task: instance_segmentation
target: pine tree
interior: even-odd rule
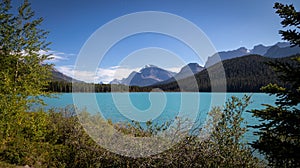
[[[28,0],[24,0],[23,4],[18,9],[15,13],[10,0],[2,0],[0,3],[0,21],[1,25],[0,30],[0,98],[0,138],[5,139],[11,137],[17,133],[18,127],[23,122],[22,113],[29,109],[30,104],[35,103],[41,103],[41,100],[36,97],[46,94],[45,89],[50,78],[50,65],[44,64],[45,60],[49,59],[49,56],[40,54],[40,51],[46,51],[49,43],[45,42],[48,32],[40,28],[39,27],[44,19],[40,18],[35,19],[34,14],[31,8]]]
[[[297,12],[294,7],[293,5],[284,5],[280,3],[275,3],[274,7],[277,11],[276,12],[283,20],[282,19],[281,23],[284,28],[289,26],[289,29],[287,30],[280,30],[279,33],[280,34],[282,35],[282,39],[284,40],[288,40],[293,46],[300,46],[300,31],[299,33],[300,25],[300,12]]]
[[[256,141],[251,145],[261,153],[265,154],[266,158],[269,162],[269,165],[273,167],[300,167],[300,110],[299,106],[300,100],[300,56],[296,57],[292,57],[291,63],[274,62],[269,64],[277,74],[280,80],[286,83],[287,87],[278,86],[277,84],[270,84],[261,88],[261,90],[271,95],[275,95],[277,98],[274,106],[270,105],[263,105],[267,108],[260,110],[251,110],[254,116],[262,119],[262,123],[252,127],[260,130],[255,133],[259,136],[259,140]],[[288,40],[294,46],[300,46],[300,36],[299,32],[300,26],[300,14],[294,9],[293,5],[284,5],[279,3],[275,3],[274,7],[277,11],[275,12],[284,20],[280,23],[285,27],[295,28],[294,29],[282,30],[279,31],[284,40]]]

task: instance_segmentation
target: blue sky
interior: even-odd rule
[[[86,1],[80,0],[73,1],[68,0],[51,0],[47,1],[33,0],[31,2],[36,15],[44,18],[43,28],[50,31],[48,39],[53,44],[50,46],[52,54],[57,58],[53,61],[58,69],[69,75],[74,72],[73,68],[78,54],[83,46],[92,34],[103,25],[116,18],[132,13],[146,11],[159,11],[174,14],[184,18],[198,26],[209,39],[217,51],[223,51],[236,49],[243,46],[250,49],[257,44],[271,45],[282,40],[278,32],[281,28],[280,19],[273,8],[274,2],[280,2],[286,4],[294,4],[295,8],[300,7],[300,1],[296,0],[227,0],[211,0],[207,1],[193,0],[186,1],[180,0],[93,0]],[[182,43],[174,38],[160,34],[150,33],[145,33],[128,37],[120,41],[109,50],[100,64],[98,71],[93,73],[87,72],[76,72],[83,77],[82,80],[90,81],[91,77],[97,75],[96,82],[102,81],[107,82],[116,76],[116,69],[120,67],[126,57],[146,48],[161,48],[180,57],[182,63],[197,62],[203,65],[203,61],[199,60],[193,51]],[[117,74],[118,78],[125,77],[132,70],[138,70],[138,67],[131,67],[131,69],[121,69],[122,74]],[[159,63],[162,57],[153,57],[151,64]],[[167,67],[171,70],[176,71],[176,66],[180,65],[174,62],[174,66]],[[165,59],[166,63],[160,66],[167,66],[168,59]],[[123,28],[118,28],[121,32]]]

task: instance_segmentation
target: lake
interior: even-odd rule
[[[224,104],[225,100],[229,99],[232,95],[241,98],[246,94],[251,96],[252,103],[248,106],[247,110],[265,108],[260,104],[269,104],[274,105],[276,97],[261,93],[191,93],[187,92],[183,93],[177,92],[156,92],[144,93],[136,92],[134,93],[67,93],[55,94],[55,98],[43,98],[46,104],[45,109],[56,108],[62,108],[73,104],[80,109],[84,109],[93,114],[100,113],[103,118],[112,120],[114,122],[121,122],[134,120],[142,123],[151,119],[155,123],[162,123],[168,121],[174,120],[175,117],[188,118],[195,122],[201,124],[205,122],[208,113],[213,106],[220,106]],[[259,122],[257,118],[253,118],[250,113],[244,112],[243,116],[248,124],[249,125],[257,124]],[[258,138],[252,135],[252,130],[251,130],[245,134],[245,140],[250,142]]]

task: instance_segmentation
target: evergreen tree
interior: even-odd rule
[[[293,58],[290,63],[274,62],[268,64],[275,69],[274,70],[283,82],[287,83],[287,87],[283,87],[276,84],[270,84],[260,89],[265,92],[271,95],[275,95],[277,98],[274,106],[270,105],[263,105],[267,108],[260,110],[251,110],[254,116],[262,119],[262,124],[251,127],[260,129],[255,133],[261,137],[251,145],[260,152],[264,154],[269,162],[269,165],[273,167],[300,167],[300,110],[299,106],[300,100],[300,57],[298,56]],[[282,30],[279,32],[285,40],[289,40],[293,46],[300,46],[300,37],[299,33],[300,17],[299,13],[294,9],[293,5],[284,5],[279,3],[275,3],[274,8],[278,11],[276,11],[283,20],[281,23],[284,27],[290,26],[293,30],[289,29],[284,31]]]
[[[283,20],[282,19],[281,23],[283,27],[288,27],[288,25],[290,29],[286,30],[280,30],[279,33],[280,34],[282,35],[282,39],[284,40],[288,40],[293,46],[300,46],[300,31],[299,33],[300,25],[300,12],[297,12],[294,7],[293,5],[284,5],[280,3],[275,3],[274,7],[277,11],[276,12]]]
[[[3,142],[7,139],[11,139],[12,136],[16,135],[19,127],[25,119],[22,117],[22,113],[29,109],[30,103],[39,103],[42,101],[36,97],[46,94],[45,89],[50,78],[50,70],[51,66],[44,64],[45,60],[49,59],[49,56],[40,54],[42,50],[46,51],[48,44],[45,40],[48,33],[39,27],[43,20],[42,18],[35,18],[29,2],[25,0],[15,13],[10,0],[2,0],[0,3],[0,21],[1,25],[0,30],[0,98],[0,139],[3,138]]]

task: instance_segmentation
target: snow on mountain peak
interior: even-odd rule
[[[148,64],[144,66],[143,69],[146,68],[148,68],[157,67],[157,66],[150,64]]]

